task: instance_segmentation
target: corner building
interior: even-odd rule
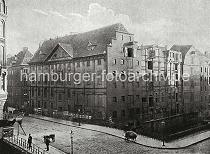
[[[33,78],[38,79],[38,73],[50,73],[48,74],[56,73],[60,74],[71,73],[75,74],[76,73],[96,73],[96,75],[92,81],[87,82],[83,81],[78,84],[74,83],[73,78],[69,81],[63,81],[59,80],[55,82],[46,80],[48,78],[46,74],[42,76],[40,80],[34,81],[31,82],[30,91],[30,106],[33,108],[42,108],[45,114],[61,113],[66,111],[75,113],[79,110],[84,113],[92,115],[94,118],[103,119],[110,116],[115,120],[123,120],[128,119],[129,114],[128,111],[128,107],[132,104],[137,104],[136,107],[140,106],[140,92],[139,94],[140,84],[135,82],[131,83],[118,81],[112,81],[102,80],[102,72],[105,71],[114,75],[117,73],[133,71],[134,72],[141,70],[140,65],[141,56],[139,52],[137,52],[137,46],[132,34],[127,31],[122,24],[116,24],[109,26],[83,33],[56,38],[45,41],[39,48],[29,63],[30,67],[30,73],[35,73],[37,76]]]
[[[28,49],[27,47],[24,47],[23,50],[18,53],[18,54],[7,59],[7,69],[8,73],[7,82],[8,82],[7,86],[8,94],[7,105],[14,108],[19,109],[26,109],[29,104],[28,102],[29,100],[29,90],[30,90],[29,82],[26,81],[24,74],[28,74],[29,71],[29,67],[27,63],[29,62],[33,55]]]

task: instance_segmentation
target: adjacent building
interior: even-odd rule
[[[7,105],[14,108],[18,109],[22,109],[26,108],[29,104],[29,91],[30,89],[29,82],[26,81],[26,76],[23,75],[29,73],[29,68],[28,63],[33,56],[33,54],[29,51],[27,47],[24,47],[23,50],[18,53],[18,54],[7,59],[8,76],[7,79],[8,84],[7,85],[8,94]]]
[[[205,54],[200,52],[200,51],[193,46],[191,45],[175,45],[171,47],[171,51],[175,52],[174,51],[178,52],[182,54],[182,58],[181,73],[184,78],[188,77],[188,80],[184,81],[183,80],[182,99],[183,109],[185,113],[197,112],[201,116],[207,116],[208,112],[208,104],[210,101],[210,93],[209,89],[210,79],[209,77],[210,73],[210,59],[208,58],[207,51]]]

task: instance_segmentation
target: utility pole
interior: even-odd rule
[[[71,137],[71,154],[73,154],[73,133],[72,129],[70,133]]]
[[[19,123],[18,125],[18,129],[17,136],[19,136]]]
[[[81,121],[80,116],[80,109],[78,109],[78,120],[79,126],[81,126],[81,122],[80,119]]]
[[[164,135],[165,131],[164,133],[165,129],[165,121],[163,121],[161,122],[162,128],[162,146],[165,146],[165,133]]]

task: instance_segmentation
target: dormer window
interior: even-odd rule
[[[194,52],[196,51],[191,51],[190,53],[191,55],[196,53]]]
[[[96,44],[91,44],[93,43],[89,42],[88,41],[87,50],[91,51],[89,50],[94,50],[94,49],[96,46]]]

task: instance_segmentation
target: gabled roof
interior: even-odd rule
[[[185,55],[190,49],[192,46],[193,45],[173,45],[170,50],[176,51],[180,52]]]
[[[16,62],[12,65],[14,66],[27,65],[28,65],[28,63],[31,59],[33,56],[33,55],[28,49],[24,49],[24,50],[19,52],[18,54],[7,59],[8,62],[6,63],[9,65],[11,65],[13,61]]]
[[[60,46],[65,53],[66,51],[66,56],[65,57],[61,57],[63,58],[67,59],[65,58],[69,59],[67,58],[73,58],[73,49],[71,45],[70,44],[58,43],[54,48],[50,54],[48,55],[44,61],[47,61],[52,58],[52,57]]]
[[[73,58],[73,48],[71,44],[59,43],[60,46]]]
[[[175,51],[181,52],[182,54],[182,60],[184,63],[185,56],[190,49],[191,49],[192,45],[173,45],[170,50]]]
[[[30,62],[31,63],[32,63],[44,62],[47,56],[48,57],[57,44],[60,44],[66,50],[72,51],[70,49],[72,46],[73,50],[73,56],[74,58],[78,57],[82,57],[100,54],[103,54],[105,50],[106,51],[108,43],[109,45],[114,37],[115,39],[116,37],[116,32],[120,32],[132,35],[134,34],[129,33],[122,24],[118,23],[117,24],[111,25],[87,32],[75,34],[48,40],[43,42],[43,43],[39,48]],[[95,47],[91,50],[88,49],[88,44],[91,44],[89,43],[94,44]]]

